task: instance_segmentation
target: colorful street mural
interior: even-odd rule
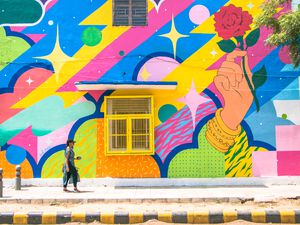
[[[15,177],[15,166],[21,164],[23,178],[61,178],[67,138],[76,139],[75,152],[83,158],[77,164],[81,178],[109,177],[132,178],[171,178],[300,176],[300,119],[299,68],[294,68],[289,59],[286,48],[272,48],[264,45],[270,31],[265,28],[255,28],[254,19],[259,13],[263,0],[221,0],[217,1],[199,0],[174,1],[170,0],[148,0],[148,25],[139,27],[123,26],[112,26],[112,0],[1,0],[0,8],[0,167],[4,169],[4,178]],[[105,156],[104,151],[104,96],[154,95],[155,155]],[[176,90],[152,90],[78,91],[74,84],[78,81],[174,81],[178,83]],[[277,10],[281,13],[290,10],[291,4]]]

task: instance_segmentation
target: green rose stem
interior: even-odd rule
[[[243,72],[246,79],[248,85],[250,89],[253,96],[256,107],[257,112],[261,111],[260,110],[259,102],[256,95],[256,92],[251,83],[247,73],[246,71],[245,62],[245,56],[242,57],[242,62]],[[237,40],[240,45],[239,49],[240,48],[243,52],[244,50],[244,43],[243,38],[239,39],[237,37]]]

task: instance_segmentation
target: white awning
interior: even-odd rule
[[[111,81],[113,82],[107,81],[83,81],[81,82],[76,82],[75,85],[76,86],[78,90],[84,91],[101,90],[132,90],[147,89],[166,90],[175,90],[177,86],[177,82],[149,81]]]

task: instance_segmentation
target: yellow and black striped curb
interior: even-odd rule
[[[19,213],[5,212],[0,213],[0,224],[62,224],[70,222],[79,222],[88,223],[96,221],[106,224],[127,224],[142,223],[152,219],[155,219],[163,222],[174,223],[208,224],[223,223],[239,220],[244,220],[252,222],[267,223],[300,223],[300,210],[274,210],[246,211],[238,210],[229,211],[223,210],[225,211],[196,211],[188,212],[190,211],[167,212],[146,212],[142,213],[122,212],[102,213],[98,212],[89,213],[55,212],[56,213],[42,212]]]

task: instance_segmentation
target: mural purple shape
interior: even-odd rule
[[[186,106],[180,110],[166,121],[155,128],[155,137],[157,137],[155,140],[155,146],[156,152],[163,162],[164,162],[170,152],[176,147],[180,145],[192,142],[193,132],[194,131],[193,126],[193,120],[189,108]],[[196,115],[195,124],[196,124],[206,116],[216,111],[216,107],[213,101],[210,101],[199,105]]]

